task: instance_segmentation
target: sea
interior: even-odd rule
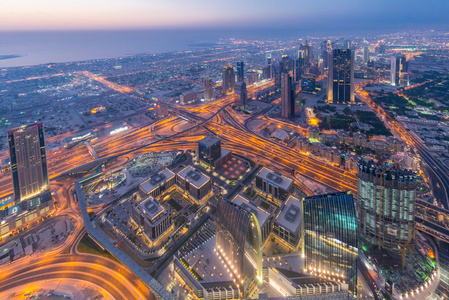
[[[118,30],[114,31],[45,31],[23,32],[0,32],[0,68],[36,65],[41,64],[80,61],[94,59],[110,58],[149,53],[160,53],[189,50],[215,46],[221,39],[234,38],[265,39],[279,39],[298,38],[301,32],[296,30],[262,30],[240,31],[208,30]]]

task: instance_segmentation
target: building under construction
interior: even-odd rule
[[[410,170],[400,169],[396,167],[385,164],[379,164],[372,161],[361,160],[358,165],[358,198],[359,226],[361,238],[372,244],[378,245],[379,249],[383,249],[393,251],[399,251],[403,250],[413,243],[415,223],[414,219],[416,202],[415,198],[417,183],[417,174]]]

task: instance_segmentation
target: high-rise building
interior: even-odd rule
[[[209,165],[213,165],[213,164],[221,155],[221,140],[213,136],[206,136],[206,137],[199,141],[198,144],[198,150],[199,160],[204,162]]]
[[[235,105],[240,106],[246,106],[248,101],[247,96],[246,82],[237,82],[235,90],[236,97],[235,101]]]
[[[409,86],[409,80],[408,63],[405,56],[403,55],[395,55],[391,57],[391,85],[398,86]]]
[[[290,77],[291,75],[293,80],[294,80],[293,76],[294,72],[295,64],[294,60],[289,56],[287,55],[283,55],[282,58],[282,72],[289,73]]]
[[[244,73],[244,63],[242,60],[241,62],[237,62],[237,81],[244,81],[245,76]]]
[[[269,53],[265,56],[267,57],[267,66],[269,70],[269,77],[267,78],[271,78],[270,79],[274,77],[274,71],[272,62],[272,58],[271,53]]]
[[[357,219],[355,205],[352,194],[344,192],[337,192],[328,194],[306,197],[303,201],[304,243],[303,252],[305,255],[305,267],[309,273],[343,283],[348,286],[348,291],[355,295],[357,286],[357,268],[358,250]]]
[[[209,101],[213,99],[213,91],[214,91],[213,87],[213,83],[212,79],[208,78],[205,78],[203,83],[204,89],[204,99],[207,101]]]
[[[369,60],[369,54],[370,52],[369,45],[365,45],[363,49],[363,60],[366,64]]]
[[[303,46],[304,54],[304,67],[305,69],[309,68],[311,63],[312,57],[312,46],[308,44],[307,40],[306,42]]]
[[[351,49],[351,41],[349,40],[345,40],[342,45],[342,49]]]
[[[334,49],[329,57],[328,85],[327,96],[327,101],[330,103],[334,103],[351,104],[355,102],[354,89],[354,53],[352,50],[344,49]]]
[[[46,152],[44,137],[44,130],[42,122],[32,125],[24,126],[9,130],[7,131],[11,166],[11,171],[12,175],[14,196],[17,201],[28,199],[41,193],[49,188],[49,183],[47,167]]]
[[[253,212],[231,202],[225,201],[218,201],[217,208],[216,235],[216,250],[236,279],[238,279],[237,283],[242,293],[243,299],[252,294],[257,288],[259,282],[262,282],[262,236],[260,226],[257,217]]]
[[[291,119],[295,117],[295,89],[294,84],[292,78],[290,74],[282,71],[281,78],[281,114],[282,118],[287,119]]]
[[[234,93],[235,87],[235,76],[234,69],[232,65],[230,65],[224,67],[223,72],[222,90],[223,94],[230,95]]]
[[[405,247],[413,241],[415,222],[415,207],[416,203],[415,199],[417,183],[417,175],[412,171],[375,163],[373,161],[361,160],[358,165],[358,201],[360,234],[366,241],[372,244],[391,251],[399,251],[401,247]]]

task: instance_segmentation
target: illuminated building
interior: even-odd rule
[[[357,219],[353,195],[345,192],[332,193],[307,197],[303,199],[304,244],[305,262],[305,268],[310,274],[323,277],[338,282],[347,287],[343,290],[348,290],[355,295],[357,286],[357,262],[358,254]]]
[[[43,123],[37,123],[37,124],[15,128],[7,131],[13,183],[14,198],[18,201],[30,198],[38,195],[49,188],[49,182],[47,168],[46,150],[45,145]]]
[[[154,104],[155,106],[154,112],[154,116],[157,118],[162,118],[168,116],[169,112],[168,111],[168,105],[165,103],[157,103],[159,104]]]
[[[281,117],[285,119],[291,119],[295,117],[295,90],[293,81],[291,76],[289,73],[283,72],[281,76]]]
[[[271,53],[269,53],[266,55],[267,59],[267,65],[269,72],[269,77],[266,77],[270,79],[274,77],[274,72],[273,68],[272,59]]]
[[[256,176],[256,186],[261,192],[266,194],[273,198],[274,202],[280,204],[285,201],[288,196],[292,191],[293,187],[293,180],[279,173],[265,167],[260,170]]]
[[[232,65],[228,65],[230,66],[226,66],[223,68],[222,81],[222,93],[228,95],[230,95],[234,93],[235,87],[235,76],[234,69]]]
[[[262,237],[259,222],[255,214],[237,205],[227,201],[218,201],[217,208],[216,235],[216,249],[229,267],[229,269],[235,276],[244,298],[252,294],[252,292],[258,288],[258,284],[262,279]]]
[[[347,49],[334,49],[332,53],[329,57],[328,85],[327,96],[327,101],[330,103],[351,104],[355,103],[354,88],[354,52]]]
[[[207,101],[209,101],[213,99],[213,91],[214,91],[213,87],[213,83],[212,79],[208,78],[206,78],[203,83],[204,87],[204,99]]]
[[[304,69],[306,69],[310,67],[312,58],[312,46],[308,44],[307,40],[306,42],[303,46],[304,54],[304,61],[303,59],[304,65]]]
[[[231,150],[223,149],[221,147],[221,140],[213,136],[207,136],[198,142],[198,156],[200,163],[201,163],[208,167],[218,168],[231,158],[232,154]]]
[[[159,197],[161,195],[172,186],[175,184],[176,180],[175,173],[168,169],[165,169],[152,176],[147,180],[140,184],[139,189],[139,193],[142,197],[146,197],[151,196],[155,198]]]
[[[291,248],[294,251],[298,250],[302,236],[302,204],[300,200],[290,195],[285,202],[281,207],[278,213],[275,217],[273,224],[273,233],[286,242]]]
[[[244,71],[244,63],[242,60],[241,62],[237,62],[237,81],[241,81],[240,82],[244,81],[245,76]]]
[[[395,55],[391,57],[391,71],[390,75],[391,79],[391,85],[398,86],[409,86],[409,73],[408,68],[409,64],[406,59],[407,58],[403,55]]]
[[[378,245],[380,239],[380,247],[392,251],[399,251],[401,246],[407,245],[413,240],[415,224],[415,216],[417,177],[416,173],[412,171],[375,163],[373,161],[361,160],[358,166],[358,191],[359,213],[359,223],[361,236],[371,244]]]
[[[206,195],[211,191],[211,182],[210,178],[191,166],[187,166],[177,173],[177,182],[178,186],[188,193],[199,203],[203,200]]]
[[[235,89],[236,98],[235,101],[235,105],[240,106],[246,106],[248,101],[247,96],[246,82],[237,82]]]
[[[351,47],[351,41],[349,40],[345,40],[342,45],[342,49],[350,49]]]
[[[190,104],[194,103],[198,101],[198,93],[196,92],[184,92],[180,97],[180,104],[184,105],[186,104]]]
[[[259,223],[261,232],[262,244],[266,241],[271,231],[271,221],[270,214],[264,210],[254,204],[254,202],[247,199],[240,195],[236,195],[231,202],[254,214],[257,218]]]
[[[365,45],[363,49],[363,60],[366,64],[369,60],[369,54],[370,52],[369,45]]]
[[[301,77],[301,89],[302,91],[307,93],[311,93],[315,92],[316,88],[315,87],[316,81],[316,77],[314,74],[306,73],[308,74],[303,74]]]
[[[159,237],[165,233],[172,225],[172,219],[170,216],[170,212],[160,205],[160,203],[151,196],[145,199],[144,199],[137,203],[133,207],[133,217],[136,223],[143,229],[146,236],[153,242]]]

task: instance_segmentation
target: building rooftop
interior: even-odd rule
[[[249,201],[249,200],[240,195],[236,195],[232,201],[235,204],[252,213],[257,217],[260,227],[263,228],[263,227],[268,220],[270,215],[270,214],[259,207],[250,202]]]
[[[275,222],[284,228],[295,234],[299,232],[301,226],[302,220],[302,212],[301,214],[302,205],[300,200],[293,196],[289,196],[279,212],[275,218]]]
[[[197,188],[199,188],[203,186],[206,182],[210,180],[211,179],[207,176],[203,174],[198,170],[189,165],[182,170],[178,172],[179,177],[180,176],[191,183],[191,184]]]
[[[257,175],[259,177],[267,181],[268,182],[273,184],[286,191],[290,189],[290,188],[293,184],[293,180],[285,176],[280,173],[273,171],[265,167],[261,169]]]
[[[165,169],[152,176],[147,180],[143,182],[140,186],[143,191],[148,194],[158,187],[165,183],[166,181],[174,177],[175,175],[172,171],[168,169]]]
[[[147,216],[152,223],[154,223],[161,214],[165,212],[165,208],[162,207],[159,202],[152,197],[148,197],[137,204],[138,208]]]
[[[414,171],[407,169],[403,169],[392,166],[387,164],[383,164],[377,163],[371,160],[361,159],[358,163],[358,167],[360,172],[371,173],[376,176],[379,177],[382,172],[385,179],[388,180],[411,181],[417,181],[417,175]]]
[[[199,141],[199,143],[200,143],[208,147],[209,147],[221,141],[217,138],[213,136],[206,136],[206,137]]]

